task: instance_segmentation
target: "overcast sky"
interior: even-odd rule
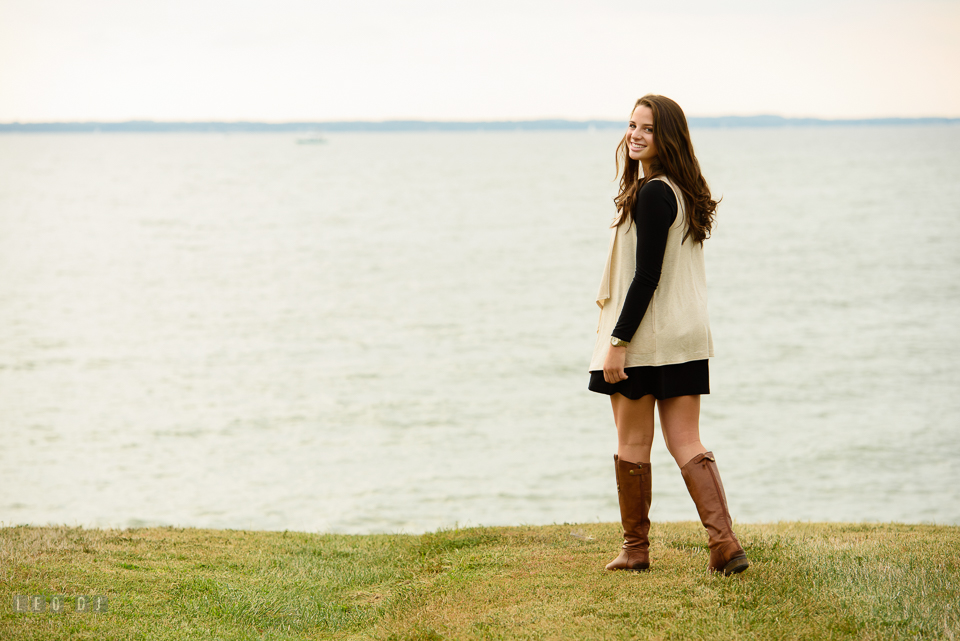
[[[550,118],[624,119],[636,98],[648,92],[670,95],[692,116],[769,114],[839,118],[898,116],[960,116],[960,0],[808,0],[785,3],[774,0],[677,0],[653,2],[614,0],[482,0],[473,2],[430,0],[332,2],[325,0],[0,0],[0,122],[68,120],[369,120],[392,119],[483,120]]]

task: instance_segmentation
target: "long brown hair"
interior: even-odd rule
[[[632,220],[632,214],[640,188],[651,179],[660,175],[668,177],[680,190],[685,200],[686,228],[683,241],[692,236],[694,241],[702,244],[710,235],[714,223],[718,201],[713,200],[695,155],[686,118],[680,106],[672,100],[660,95],[648,94],[637,101],[633,110],[642,105],[650,108],[653,114],[654,140],[658,154],[651,164],[651,175],[640,180],[640,162],[629,157],[627,135],[624,136],[617,148],[616,156],[618,176],[623,163],[619,194],[615,199],[618,213],[613,226],[618,226],[627,220]]]

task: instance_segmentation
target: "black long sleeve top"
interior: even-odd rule
[[[677,201],[673,191],[666,183],[660,180],[651,180],[642,187],[637,197],[633,213],[633,222],[637,233],[636,271],[627,293],[619,318],[611,335],[625,341],[630,341],[637,330],[659,283],[669,229],[676,219],[677,211]]]

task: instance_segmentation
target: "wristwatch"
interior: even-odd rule
[[[623,346],[625,347],[629,345],[629,341],[625,341],[614,336],[611,336],[611,345],[616,346]]]

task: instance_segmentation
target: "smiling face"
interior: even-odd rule
[[[652,110],[644,105],[638,105],[632,114],[625,137],[627,144],[627,151],[630,158],[641,162],[645,168],[657,157],[658,153],[654,138],[653,127],[654,123]]]

